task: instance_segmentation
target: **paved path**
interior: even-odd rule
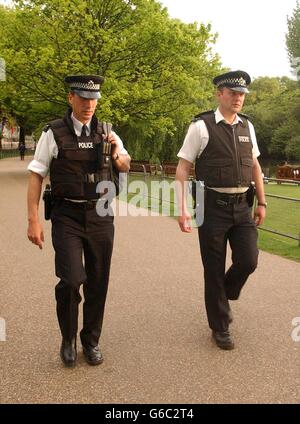
[[[78,366],[73,369],[64,369],[58,355],[60,340],[55,311],[54,288],[56,282],[49,222],[45,223],[46,247],[41,251],[26,240],[26,205],[27,163],[14,159],[0,160],[1,239],[0,284],[0,316],[6,320],[7,340],[0,343],[0,403],[267,403],[300,403],[300,344],[292,341],[292,319],[300,315],[300,264],[261,252],[259,268],[249,281],[239,302],[233,304],[234,320],[232,332],[237,348],[229,352],[219,350],[212,342],[206,321],[203,294],[203,277],[196,232],[191,235],[180,234],[175,220],[163,217],[116,218],[116,235],[109,292],[101,347],[106,360],[101,366],[91,367],[85,363],[79,350]]]

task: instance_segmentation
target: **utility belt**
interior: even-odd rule
[[[205,191],[205,195],[208,199],[212,199],[216,202],[215,203],[221,206],[225,206],[243,203],[249,199],[247,199],[248,195],[248,191],[244,193],[237,193],[233,194],[225,193],[221,193],[211,189],[206,188]]]
[[[113,199],[108,200],[105,196],[102,199],[101,197],[97,199],[76,201],[75,199],[69,199],[54,197],[51,192],[51,188],[49,184],[47,184],[45,190],[43,194],[44,206],[44,214],[45,220],[50,220],[52,210],[55,205],[63,205],[77,209],[90,210],[94,209],[99,201],[101,202],[105,202],[104,207],[107,208]]]
[[[99,173],[90,173],[92,174],[78,175],[62,175],[64,176],[59,175],[55,175],[51,177],[52,182],[55,183],[97,183],[101,182],[105,179],[104,178],[103,174]]]
[[[54,202],[60,204],[58,205],[63,205],[77,209],[90,210],[96,208],[98,201],[107,202],[107,206],[109,201],[105,198],[102,199],[102,198],[91,200],[76,201],[69,199],[59,199],[57,198]]]

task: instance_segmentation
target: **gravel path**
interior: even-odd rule
[[[28,242],[26,235],[26,194],[28,157],[23,163],[18,158],[0,160],[1,239],[0,284],[0,317],[6,320],[7,334],[6,341],[0,341],[0,403],[235,403],[300,403],[300,343],[292,340],[292,319],[300,315],[300,264],[262,252],[258,269],[248,282],[239,301],[231,304],[235,318],[231,328],[237,349],[231,351],[221,351],[212,342],[206,319],[203,294],[203,275],[196,230],[190,235],[181,234],[174,219],[163,217],[119,217],[115,218],[116,234],[110,284],[101,346],[105,359],[101,366],[91,367],[85,363],[79,346],[78,365],[73,369],[64,369],[59,357],[60,336],[56,319],[54,289],[57,280],[54,273],[54,259],[48,221],[44,224],[46,243],[42,251]]]

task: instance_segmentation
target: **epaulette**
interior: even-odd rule
[[[248,120],[251,118],[248,116],[248,115],[240,113],[237,114],[242,117],[243,117]]]
[[[65,126],[64,120],[62,119],[55,119],[47,124],[43,129],[44,132],[46,132],[50,129],[58,129]]]
[[[214,110],[209,110],[211,111],[202,112],[194,117],[192,121],[193,122],[197,122],[197,121],[202,119],[202,117],[205,117],[203,116],[208,115],[214,113]]]
[[[64,121],[65,120],[60,118],[58,119],[52,120],[49,124],[50,128],[53,129],[58,129],[64,127],[66,125]]]
[[[51,127],[48,123],[43,129],[43,132],[47,132]]]

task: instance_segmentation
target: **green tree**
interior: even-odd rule
[[[174,138],[200,106],[207,104],[212,92],[211,78],[220,68],[219,58],[211,53],[211,46],[216,41],[209,25],[185,24],[178,20],[170,19],[166,11],[156,0],[44,0],[17,0],[7,26],[1,28],[1,53],[6,60],[8,77],[5,101],[35,125],[60,115],[66,107],[66,88],[62,82],[66,74],[95,73],[103,75],[106,80],[98,114],[100,118],[114,122],[120,135],[126,140],[126,144],[134,157],[158,157],[169,149],[169,144],[174,144]]]
[[[292,17],[288,18],[288,32],[286,36],[286,43],[288,50],[289,58],[292,66],[300,77],[300,4],[298,0],[292,16]]]
[[[298,82],[287,78],[270,78],[265,77],[256,79],[251,86],[251,93],[246,101],[245,111],[254,123],[261,153],[263,158],[283,159],[292,160],[300,160],[295,143],[299,134],[300,116],[300,91]]]

